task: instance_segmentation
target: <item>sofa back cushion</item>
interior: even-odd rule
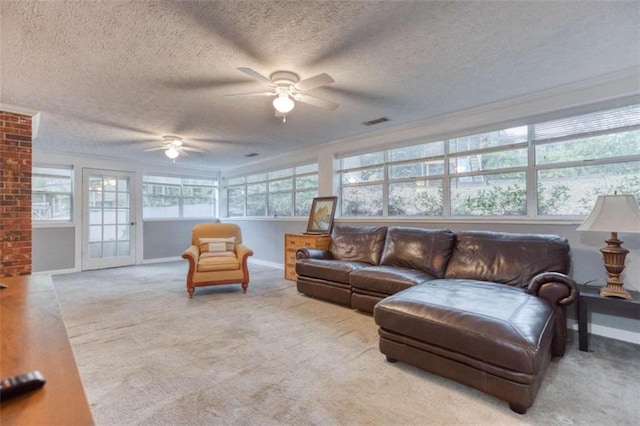
[[[378,265],[384,245],[387,228],[386,226],[336,226],[334,229],[331,242],[329,249],[334,259],[346,261],[356,261],[365,262],[374,265]]]
[[[455,238],[453,232],[447,229],[428,229],[404,227],[390,227],[387,232],[385,244],[381,260],[381,265],[393,266],[420,270],[426,272],[438,278],[443,278],[447,264],[452,254]]]
[[[469,231],[456,233],[456,241],[452,257],[447,266],[445,274],[445,278],[471,279],[501,283],[514,286],[525,287],[534,276],[543,272],[557,272],[568,274],[570,266],[569,245],[567,239],[556,235],[503,233],[483,231]]]

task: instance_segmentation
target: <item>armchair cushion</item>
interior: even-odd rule
[[[197,271],[200,272],[223,271],[230,270],[235,270],[240,269],[240,263],[237,257],[233,253],[229,253],[232,255],[229,257],[225,256],[215,257],[200,257],[197,266]]]

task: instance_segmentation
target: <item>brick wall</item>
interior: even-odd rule
[[[31,183],[32,163],[32,121],[31,116],[0,111],[0,277],[4,277],[30,274],[32,265]]]

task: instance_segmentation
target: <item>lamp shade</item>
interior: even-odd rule
[[[592,211],[582,224],[576,229],[579,231],[625,232],[634,233],[640,233],[640,209],[633,195],[623,194],[619,195],[599,195]]]

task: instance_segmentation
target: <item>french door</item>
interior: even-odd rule
[[[84,197],[83,214],[83,245],[82,270],[98,269],[130,265],[135,264],[136,255],[135,250],[135,221],[134,202],[132,194],[133,173],[90,169],[83,169],[83,193]]]

